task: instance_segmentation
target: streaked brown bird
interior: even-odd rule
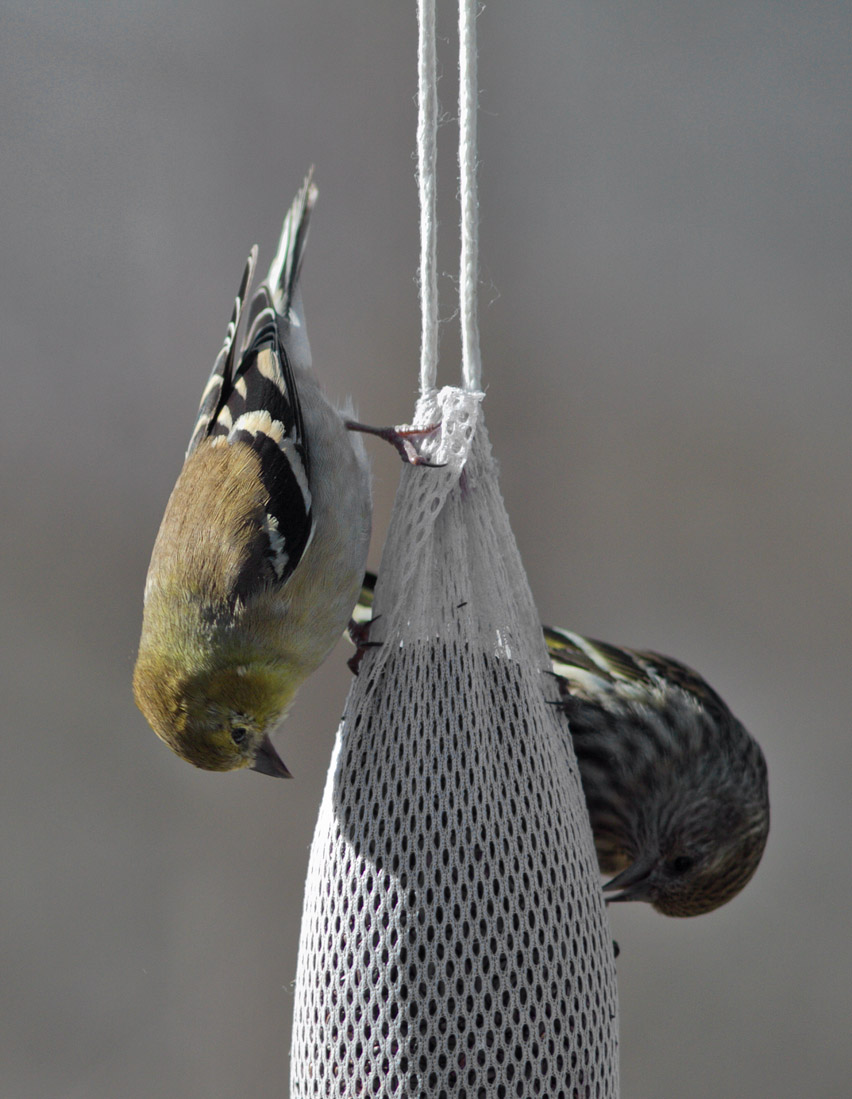
[[[768,838],[769,814],[767,767],[760,747],[717,694],[698,673],[676,660],[650,652],[629,650],[558,629],[543,627],[546,644],[579,768],[601,873],[617,875],[603,887],[613,901],[642,900],[669,916],[692,916],[709,912],[731,900],[754,875]],[[370,622],[375,577],[368,572],[354,616],[359,628]]]
[[[761,748],[718,695],[697,672],[676,660],[651,652],[629,650],[545,626],[544,633],[581,776],[601,872],[617,874],[604,887],[614,901],[643,900],[668,916],[692,916],[709,912],[731,900],[753,876],[763,854],[769,827],[768,771]]]

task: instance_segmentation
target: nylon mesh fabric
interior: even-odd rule
[[[449,388],[420,405],[418,422],[444,421],[433,459],[448,462],[443,469],[404,467],[377,586],[371,640],[383,643],[367,651],[350,693],[337,737],[311,852],[301,930],[291,1071],[293,1098],[375,1096],[486,1098],[531,1095],[559,1099],[618,1096],[617,1006],[613,951],[581,787],[562,718],[546,702],[554,697],[539,621],[505,511],[477,395]]]

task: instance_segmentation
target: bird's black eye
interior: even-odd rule
[[[248,734],[247,730],[244,727],[236,726],[231,728],[231,737],[235,745],[239,746],[245,742]]]
[[[668,863],[668,869],[674,876],[681,876],[687,873],[692,869],[695,860],[691,857],[686,855],[682,855],[675,858]]]

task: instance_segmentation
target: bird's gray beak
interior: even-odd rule
[[[607,898],[607,903],[613,902],[639,900],[648,900],[652,884],[652,879],[655,860],[647,857],[643,859],[640,857],[624,870],[603,886],[604,892],[618,891],[616,895]]]
[[[291,774],[275,750],[268,735],[266,735],[258,749],[250,769],[260,773],[279,778],[292,778]]]

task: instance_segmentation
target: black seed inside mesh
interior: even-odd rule
[[[611,1005],[616,1004],[611,943],[589,906],[601,902],[588,891],[594,876],[577,868],[576,811],[583,812],[574,770],[553,749],[552,727],[539,718],[540,701],[514,662],[475,650],[453,637],[430,644],[412,644],[400,649],[380,672],[396,685],[365,683],[361,700],[372,694],[372,703],[348,718],[334,785],[334,828],[324,880],[335,883],[322,901],[322,918],[307,922],[313,939],[303,943],[306,1016],[295,1022],[302,1078],[294,1080],[294,1096],[349,1097],[359,1095],[469,1099],[540,1096],[550,1099],[602,1099],[618,1094]]]

